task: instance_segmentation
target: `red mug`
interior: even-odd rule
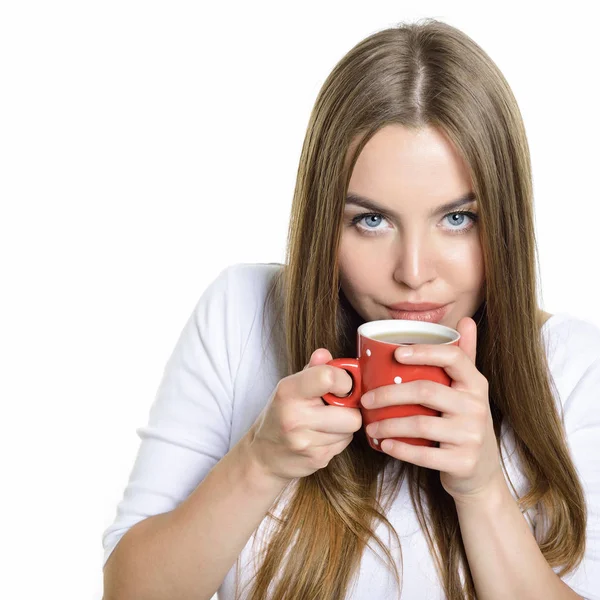
[[[409,320],[380,320],[365,323],[358,328],[357,335],[358,359],[340,358],[332,360],[328,364],[346,370],[353,380],[353,386],[349,396],[339,397],[329,393],[324,395],[322,400],[331,405],[355,408],[360,408],[364,427],[373,422],[386,419],[418,415],[440,416],[440,412],[417,404],[390,406],[372,409],[364,408],[360,403],[361,398],[366,392],[382,386],[417,380],[429,380],[445,385],[450,385],[451,379],[442,367],[427,365],[409,365],[399,363],[394,357],[395,348],[402,345],[423,344],[437,344],[458,345],[460,334],[454,329],[434,323]],[[434,446],[437,442],[419,438],[392,438],[407,443],[424,446]],[[375,450],[381,451],[379,447],[380,440],[372,438],[366,434],[369,445]],[[388,336],[395,341],[375,339]]]

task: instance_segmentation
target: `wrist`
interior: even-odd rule
[[[253,434],[251,430],[247,435],[242,438],[236,448],[241,468],[241,474],[247,486],[256,491],[267,491],[278,493],[284,490],[291,481],[272,473],[260,458],[256,448]]]
[[[497,477],[484,488],[474,493],[467,495],[454,497],[455,505],[458,512],[466,508],[472,510],[476,508],[486,511],[494,512],[500,507],[504,505],[508,499],[514,500],[512,496],[502,473],[501,477]]]

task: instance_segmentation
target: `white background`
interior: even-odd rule
[[[102,531],[112,522],[138,448],[136,428],[144,425],[166,362],[182,328],[204,288],[227,264],[283,261],[288,217],[303,136],[317,92],[333,66],[352,46],[371,33],[404,20],[435,16],[464,30],[486,50],[504,72],[520,104],[531,145],[543,290],[543,308],[551,313],[566,311],[600,324],[597,309],[600,203],[598,188],[599,127],[595,89],[598,59],[596,22],[581,2],[570,2],[568,11],[540,14],[523,3],[485,4],[485,13],[464,3],[319,1],[298,3],[226,2],[6,1],[0,6],[0,394],[3,410],[1,445],[3,534],[2,587],[14,598],[100,599],[102,586]]]

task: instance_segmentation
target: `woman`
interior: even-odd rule
[[[600,598],[600,416],[593,410],[600,386],[600,330],[566,314],[550,315],[537,308],[535,237],[529,152],[521,116],[509,86],[491,59],[467,35],[444,23],[430,20],[380,31],[358,44],[337,64],[319,94],[306,134],[295,191],[286,265],[238,265],[225,270],[201,297],[168,363],[147,426],[139,431],[143,441],[115,523],[105,531],[105,598],[208,598],[219,589],[220,598],[330,599],[415,598]],[[364,321],[394,318],[394,304],[443,304],[439,313],[411,312],[407,318],[433,320],[460,330],[461,347],[417,346],[413,357],[396,360],[443,366],[453,380],[450,387],[410,383],[374,391],[372,406],[418,401],[441,411],[443,416],[380,421],[377,438],[425,437],[440,443],[437,449],[385,442],[381,454],[367,445],[359,410],[325,405],[320,397],[329,391],[342,396],[351,388],[348,373],[326,364],[332,357],[354,355],[356,328]]]

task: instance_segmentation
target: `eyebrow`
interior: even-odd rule
[[[351,204],[359,206],[371,211],[394,217],[397,217],[396,213],[380,205],[374,201],[366,197],[353,193],[347,193],[346,205]],[[466,204],[477,201],[474,192],[469,192],[458,199],[440,206],[430,211],[430,216],[435,216],[455,210]]]

